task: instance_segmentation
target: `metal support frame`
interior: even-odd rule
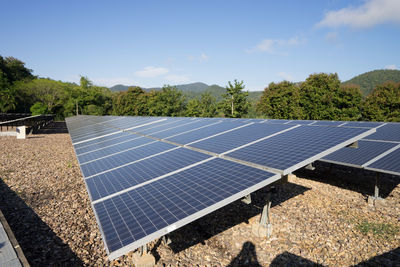
[[[374,189],[374,195],[372,196],[368,196],[368,201],[370,204],[371,205],[375,205],[376,203],[376,201],[384,201],[384,199],[379,196],[379,183],[380,173],[378,172],[376,172],[375,182]]]
[[[358,148],[358,141],[356,141],[352,143],[346,146],[346,147],[353,148]]]
[[[271,203],[272,205],[271,196],[271,192],[268,192],[267,195],[267,202],[263,209],[260,220],[260,226],[267,228],[267,238],[271,238],[270,237],[272,233],[272,227],[270,215],[271,213]]]
[[[164,235],[162,238],[162,242],[166,245],[169,245],[171,242],[171,240],[168,235]]]
[[[310,163],[306,166],[305,167],[306,170],[311,170],[311,171],[315,170],[315,166],[314,168],[313,163]]]
[[[252,200],[251,199],[251,194],[246,195],[243,199],[242,197],[241,201],[246,204],[251,204]]]

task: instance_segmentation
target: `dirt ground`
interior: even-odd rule
[[[271,188],[264,188],[252,194],[252,203],[248,205],[237,201],[175,231],[170,234],[171,244],[167,245],[158,240],[153,241],[150,246],[159,266],[310,266],[318,265],[341,266],[361,265],[370,266],[400,266],[400,176],[381,175],[379,179],[380,193],[385,200],[371,207],[367,202],[367,196],[373,194],[376,173],[341,166],[317,163],[315,171],[301,170],[286,183]],[[132,266],[132,253],[113,261],[108,260],[73,149],[69,136],[62,124],[58,124],[24,140],[18,140],[14,137],[0,137],[0,207],[12,229],[31,266]],[[271,239],[255,237],[252,233],[252,226],[258,223],[261,211],[266,202],[267,190],[272,192],[272,215],[273,233]]]

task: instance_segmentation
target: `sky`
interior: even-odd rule
[[[206,1],[119,1],[86,0],[82,1],[37,1],[3,0],[1,4],[0,29],[0,55],[4,57],[11,56],[22,60],[37,76],[78,83],[81,76],[86,76],[97,85],[110,87],[117,84],[136,85],[147,88],[196,82],[226,86],[228,81],[243,80],[248,91],[263,90],[270,83],[285,80],[296,82],[305,80],[310,74],[324,72],[338,74],[341,81],[345,81],[359,74],[377,69],[400,69],[400,0],[331,0],[233,1]]]

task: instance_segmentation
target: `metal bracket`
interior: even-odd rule
[[[246,204],[251,204],[251,194],[246,195],[243,199],[242,197],[241,201]]]
[[[272,233],[272,226],[270,217],[271,211],[271,203],[272,205],[271,196],[271,192],[268,192],[267,195],[267,202],[263,209],[261,216],[260,222],[260,226],[267,228],[267,238],[271,238],[270,237]]]
[[[162,238],[162,242],[166,245],[169,245],[171,242],[171,240],[168,235],[164,235]]]
[[[375,206],[376,201],[384,201],[384,199],[379,196],[379,188],[378,181],[380,177],[380,173],[378,171],[376,174],[374,190],[374,195],[372,196],[368,196],[368,202],[371,206]]]
[[[142,256],[145,254],[147,254],[147,244],[144,245],[139,248],[139,255]]]
[[[358,141],[356,141],[352,143],[346,146],[346,147],[353,148],[358,148],[359,146],[358,145]]]
[[[311,171],[315,170],[315,168],[311,162],[310,164],[309,164],[306,166],[305,167],[306,170],[313,170]]]

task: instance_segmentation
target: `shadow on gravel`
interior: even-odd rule
[[[241,252],[233,259],[227,267],[244,266],[259,267],[263,266],[259,264],[254,244],[248,241],[243,244],[243,246]]]
[[[0,179],[0,207],[27,259],[31,266],[83,266],[83,262],[77,256],[51,229],[46,223],[42,221],[38,215],[12,190]]]
[[[68,133],[68,130],[65,122],[63,121],[55,121],[36,131],[35,130],[35,134],[53,134]]]
[[[313,171],[307,170],[303,168],[294,173],[299,177],[324,183],[350,190],[360,193],[367,197],[368,196],[374,195],[374,190],[377,176],[377,172],[340,165],[333,164],[317,161],[314,165],[316,169]],[[380,197],[385,198],[389,196],[393,190],[400,182],[400,176],[391,175],[389,174],[379,173],[378,184]]]
[[[270,265],[270,267],[286,266],[312,266],[320,267],[324,266],[316,263],[300,256],[287,252],[280,254],[274,258]]]
[[[400,266],[400,247],[383,254],[373,257],[366,261],[361,262],[354,266]]]
[[[305,192],[310,189],[293,183],[286,183],[281,185],[275,186],[273,191],[268,187],[263,188],[251,194],[252,202],[250,205],[245,205],[242,201],[238,200],[207,215],[187,225],[172,232],[169,236],[171,243],[169,246],[175,254],[199,243],[205,244],[205,241],[214,236],[243,222],[249,223],[249,219],[257,215],[261,214],[263,207],[267,202],[267,194],[270,190],[272,193],[272,207],[280,204],[291,198],[304,193]]]

